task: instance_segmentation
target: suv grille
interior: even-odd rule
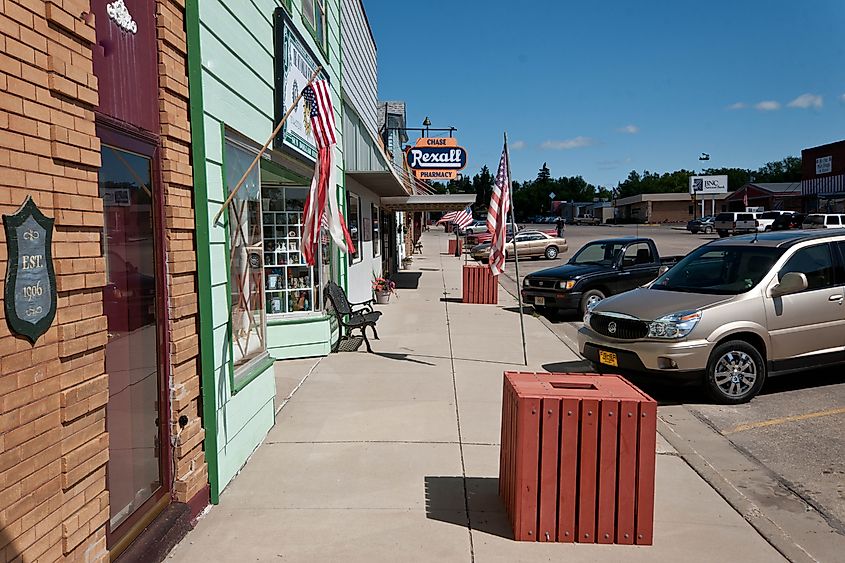
[[[645,338],[648,334],[649,323],[639,320],[623,318],[598,314],[592,314],[590,321],[590,326],[597,332],[602,335],[618,339],[631,340]],[[612,323],[615,330],[610,330]]]
[[[530,277],[528,282],[530,287],[537,287],[541,288],[554,289],[560,280],[544,279],[539,279]]]

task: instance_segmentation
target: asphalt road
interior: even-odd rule
[[[813,541],[829,543],[830,533],[845,537],[845,388],[845,368],[835,368],[779,377],[768,381],[760,395],[747,404],[734,406],[708,404],[703,392],[696,387],[678,388],[641,381],[636,382],[659,401],[661,412],[670,413],[680,405],[721,437],[724,446],[738,451],[757,468],[773,476],[774,484],[757,484],[758,491],[750,491],[756,484],[742,481],[738,473],[746,470],[732,466],[727,457],[715,453],[706,463],[717,467],[720,462],[726,465],[719,479],[757,499],[757,504],[777,506],[781,495],[793,495],[809,511],[815,511],[830,528],[810,538],[802,537],[802,545]],[[637,234],[654,238],[661,255],[682,255],[718,236],[712,235],[693,235],[676,226],[647,227],[621,226],[570,227],[564,233],[569,249],[556,260],[526,260],[519,263],[521,276],[566,262],[583,244],[592,240]],[[545,319],[546,325],[577,353],[576,334],[581,325],[580,318],[553,315]],[[695,447],[697,442],[705,439],[700,429],[682,437]],[[506,264],[506,273],[511,279],[510,292],[515,292],[514,262]],[[562,364],[545,366],[552,372],[574,367]],[[537,225],[543,231],[552,225]],[[789,522],[777,526],[789,529]],[[799,526],[810,526],[806,521]]]

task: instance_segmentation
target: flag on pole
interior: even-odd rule
[[[463,229],[469,225],[473,222],[472,212],[470,207],[468,206],[463,210],[458,213],[452,221],[459,229]]]
[[[509,166],[507,155],[507,145],[505,144],[499,165],[494,185],[487,216],[487,230],[492,234],[489,264],[493,275],[498,275],[504,270],[505,256],[504,250],[507,234],[507,218],[510,207],[510,192],[511,186]]]
[[[454,211],[446,213],[435,223],[438,224],[451,222],[455,219],[459,212],[457,211]]]
[[[336,143],[334,112],[328,83],[324,80],[316,80],[303,91],[303,98],[308,111],[318,152],[318,156],[309,192],[306,198],[303,214],[303,229],[301,250],[307,264],[313,266],[319,253],[320,231],[322,226],[326,227],[330,235],[342,252],[355,252],[354,245],[338,204],[333,157],[333,147]]]

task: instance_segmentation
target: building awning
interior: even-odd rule
[[[383,171],[347,171],[346,176],[353,179],[379,196],[398,196],[407,195],[408,191],[397,174],[388,170]]]
[[[381,204],[384,209],[391,211],[426,212],[447,211],[459,211],[474,203],[477,197],[473,194],[422,194],[417,195],[390,197],[381,197]]]

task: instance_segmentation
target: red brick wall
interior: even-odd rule
[[[175,437],[175,479],[173,493],[176,500],[186,502],[205,490],[208,478],[203,448],[204,432],[201,419],[199,341],[195,226],[193,211],[193,182],[190,152],[190,135],[187,68],[187,48],[184,19],[184,0],[158,0],[156,4],[158,48],[159,96],[161,131],[161,161],[165,214],[167,265],[166,270],[170,296],[168,310],[170,343],[171,435]],[[177,421],[184,415],[188,424],[182,429]]]
[[[100,164],[100,142],[95,135],[94,110],[98,100],[97,81],[92,68],[93,21],[86,19],[88,0],[2,0],[0,19],[0,206],[4,214],[14,212],[28,194],[55,223],[53,245],[58,295],[57,315],[52,327],[34,344],[11,334],[4,318],[0,324],[0,528],[0,560],[49,561],[64,558],[94,561],[107,559],[105,527],[109,511],[104,467],[108,458],[108,439],[105,429],[105,406],[108,394],[104,363],[106,328],[101,291],[105,281],[105,264],[101,254],[102,202],[98,196],[97,171]],[[4,236],[0,231],[0,269],[5,273],[7,260]]]

